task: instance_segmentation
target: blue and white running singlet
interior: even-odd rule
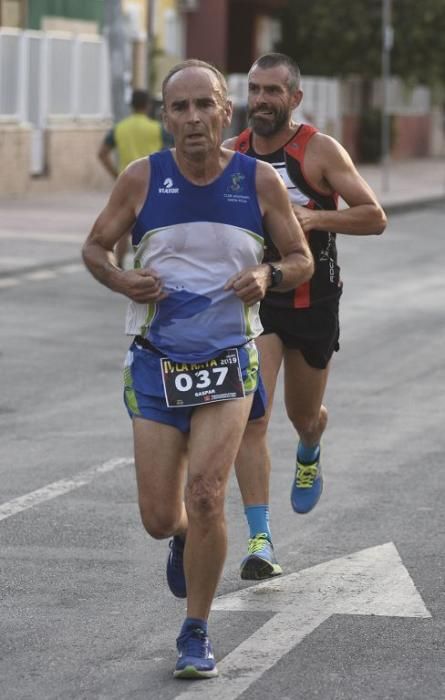
[[[236,152],[219,177],[208,185],[198,186],[185,179],[177,166],[171,151],[167,150],[150,155],[151,176],[148,195],[132,231],[132,241],[135,253],[135,268],[150,267],[159,274],[168,297],[159,303],[139,304],[131,301],[127,311],[126,334],[141,335],[168,357],[179,362],[204,361],[216,356],[226,348],[242,345],[261,334],[262,328],[259,318],[259,304],[249,307],[242,302],[232,290],[224,291],[224,285],[230,277],[245,268],[261,263],[263,257],[264,233],[255,184],[256,160]]]

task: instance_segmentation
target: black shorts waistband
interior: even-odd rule
[[[149,341],[145,338],[139,335],[134,337],[134,342],[143,348],[151,351],[160,356],[164,356],[164,354],[159,350]]]

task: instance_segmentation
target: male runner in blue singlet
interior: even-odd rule
[[[221,147],[222,129],[230,123],[231,109],[224,77],[211,65],[192,59],[173,68],[163,82],[164,122],[174,137],[175,148],[132,163],[118,179],[108,203],[99,216],[83,248],[84,262],[97,280],[130,299],[125,332],[134,337],[126,359],[124,377],[125,402],[133,424],[136,470],[141,517],[146,530],[155,538],[172,537],[166,575],[171,590],[177,597],[187,597],[187,615],[177,640],[178,658],[174,674],[177,678],[208,678],[218,673],[207,631],[207,619],[226,555],[226,531],[224,505],[226,483],[249,416],[257,417],[264,412],[258,369],[258,356],[254,338],[260,333],[259,302],[271,284],[284,292],[309,279],[313,271],[312,258],[301,228],[291,208],[284,185],[271,166]],[[134,270],[117,269],[110,252],[129,227],[133,227]],[[262,263],[265,227],[279,250],[281,260],[277,266]]]
[[[337,260],[336,233],[359,235],[382,233],[386,225],[386,217],[373,192],[357,171],[345,149],[334,139],[305,124],[296,124],[291,115],[303,98],[299,68],[287,55],[273,53],[264,55],[255,61],[248,75],[248,115],[250,128],[223,145],[272,164],[286,185],[293,209],[309,241],[315,264],[315,272],[311,279],[284,294],[268,291],[261,305],[260,316],[264,331],[258,342],[261,353],[261,370],[269,399],[266,416],[248,425],[236,462],[236,469],[250,532],[248,551],[241,564],[241,578],[260,579],[280,574],[282,570],[275,557],[271,539],[268,510],[270,462],[266,441],[266,435],[277,377],[282,362],[284,363],[285,397],[287,413],[299,436],[291,493],[291,504],[296,513],[309,513],[320,499],[323,485],[320,462],[320,441],[327,424],[327,409],[322,403],[328,377],[331,355],[338,349],[339,331],[338,309],[342,286]],[[277,264],[281,256],[271,240],[266,243],[265,260]],[[347,203],[348,209],[336,209],[339,196]]]

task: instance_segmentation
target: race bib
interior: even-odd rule
[[[179,363],[166,358],[160,358],[162,376],[166,401],[169,407],[183,407],[196,406],[217,401],[237,399],[245,396],[244,387],[239,360],[238,351],[235,347],[227,350],[215,359],[199,363]]]

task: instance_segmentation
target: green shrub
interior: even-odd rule
[[[373,163],[381,161],[382,151],[382,118],[381,111],[376,109],[370,109],[363,113],[360,120],[360,124],[358,140],[358,150],[360,163]],[[390,151],[394,140],[394,121],[392,116],[390,116],[389,129],[389,145]]]

